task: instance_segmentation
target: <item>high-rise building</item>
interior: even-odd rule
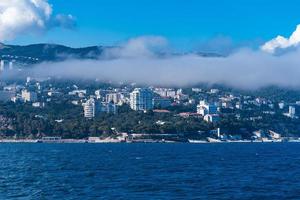
[[[4,71],[4,67],[5,65],[4,60],[1,60],[0,63],[0,71]]]
[[[150,89],[142,88],[137,88],[131,93],[130,94],[130,105],[131,109],[138,111],[145,111],[153,109],[153,94],[151,90]]]
[[[13,62],[9,62],[9,70],[13,70],[14,64],[13,66]]]
[[[285,103],[283,102],[282,102],[278,103],[278,105],[279,109],[283,109],[285,107]]]
[[[37,94],[34,92],[26,90],[22,90],[22,91],[21,95],[24,102],[33,102],[37,101]]]
[[[32,80],[32,78],[28,76],[26,79],[26,84],[30,83]]]
[[[218,109],[216,105],[207,103],[206,101],[200,101],[199,105],[197,107],[197,113],[203,116],[208,115],[206,114],[210,114],[213,115],[218,113]]]
[[[117,105],[110,102],[110,103],[101,102],[96,100],[93,98],[90,99],[86,101],[86,102],[81,105],[83,105],[84,115],[85,118],[91,119],[95,117],[101,113],[117,114]]]
[[[296,114],[296,110],[295,106],[289,106],[289,113],[288,113],[291,118],[294,118]]]
[[[203,119],[208,122],[214,123],[220,120],[220,118],[218,112],[218,107],[214,104],[210,104],[205,101],[200,101],[199,105],[197,107],[197,113],[203,116],[204,117]]]
[[[91,119],[95,117],[96,111],[95,104],[95,100],[91,98],[92,99],[87,100],[84,104],[83,102],[84,116],[86,118],[87,118]]]
[[[180,90],[178,91],[177,92],[173,89],[169,88],[157,88],[154,90],[154,94],[155,93],[161,96],[162,97],[168,97],[175,98],[177,93],[178,92],[180,92]]]
[[[220,119],[219,115],[217,114],[208,114],[204,116],[204,121],[212,123],[215,123],[219,121]]]
[[[113,102],[114,104],[118,104],[121,98],[121,94],[119,93],[108,93],[110,94],[106,94],[106,102],[108,103]]]
[[[10,70],[14,69],[13,68],[13,62],[11,61],[1,60],[0,63],[0,71],[4,71],[9,69]]]

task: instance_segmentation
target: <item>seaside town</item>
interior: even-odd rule
[[[288,93],[287,91],[275,88],[279,92],[269,92],[273,88],[268,88],[262,91],[252,91],[248,92],[235,90],[220,86],[199,85],[199,86],[182,88],[140,85],[133,83],[102,83],[98,80],[90,81],[82,81],[62,80],[55,78],[45,78],[28,77],[14,80],[0,81],[0,134],[2,141],[60,142],[171,142],[187,142],[194,143],[217,142],[269,142],[298,141],[300,129],[299,125],[300,101],[298,93],[294,92]],[[14,62],[2,60],[0,69],[2,73],[14,69]]]

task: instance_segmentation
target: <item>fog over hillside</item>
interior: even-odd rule
[[[103,81],[122,82],[131,82],[151,84],[182,86],[200,83],[223,84],[237,88],[248,89],[255,89],[266,86],[272,85],[295,88],[300,87],[300,54],[299,50],[290,51],[280,56],[273,55],[259,50],[241,49],[225,57],[205,57],[194,54],[171,55],[160,57],[155,54],[155,50],[167,48],[166,46],[167,42],[161,37],[144,37],[140,38],[132,39],[120,48],[113,48],[106,51],[104,55],[111,59],[102,58],[98,60],[89,60],[71,59],[61,62],[44,62],[24,71],[27,75],[41,77],[46,77],[50,76],[71,79],[98,79]],[[11,78],[15,76],[10,74]]]

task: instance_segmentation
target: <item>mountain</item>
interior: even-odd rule
[[[99,58],[114,59],[118,57],[110,55],[103,56],[105,51],[114,48],[119,48],[121,47],[99,46],[92,46],[80,48],[76,48],[68,47],[63,45],[55,44],[32,44],[24,46],[18,45],[7,45],[0,42],[0,59],[11,61],[13,61],[22,65],[33,64],[50,61],[61,61],[65,60],[69,58],[80,59],[101,59]],[[194,52],[180,53],[176,53],[156,52],[156,55],[161,58],[171,56],[179,56],[191,54],[195,54],[202,57],[220,57],[221,55],[213,53]]]
[[[33,63],[45,61],[59,61],[63,60],[67,58],[88,59],[96,59],[101,56],[104,50],[112,47],[97,46],[93,46],[81,48],[73,48],[62,45],[54,44],[33,44],[24,46],[16,45],[7,45],[0,43],[0,55],[3,59],[14,60],[12,59],[22,62],[26,62]]]

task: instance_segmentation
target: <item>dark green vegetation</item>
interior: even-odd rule
[[[174,134],[179,133],[197,133],[198,130],[205,130],[207,131],[213,128],[213,126],[196,117],[190,118],[183,118],[173,113],[155,113],[151,111],[147,113],[133,111],[126,105],[120,107],[118,115],[102,113],[94,119],[91,120],[83,118],[83,114],[82,107],[73,105],[68,102],[60,102],[58,105],[57,102],[49,104],[44,108],[34,108],[29,104],[24,105],[11,103],[4,104],[0,104],[0,115],[6,116],[12,119],[11,124],[13,128],[9,130],[2,131],[2,136],[9,137],[15,136],[20,137],[30,137],[32,138],[44,136],[61,136],[65,138],[84,138],[90,136],[107,136],[116,133],[112,128],[115,128],[117,132],[140,133],[170,133]],[[159,125],[155,122],[159,120],[164,121],[165,125]],[[64,120],[61,122],[54,121],[62,119]]]
[[[33,138],[38,138],[44,136],[61,136],[65,138],[85,138],[89,136],[108,136],[113,135],[117,132],[138,133],[181,134],[190,138],[201,139],[207,137],[211,130],[221,127],[222,132],[232,135],[241,135],[243,138],[250,139],[253,131],[261,129],[268,130],[273,130],[288,136],[299,136],[300,124],[299,119],[290,119],[279,113],[273,115],[263,114],[262,116],[259,110],[255,111],[251,110],[246,111],[234,110],[222,110],[223,114],[220,122],[216,124],[207,123],[200,117],[191,117],[185,118],[178,116],[176,109],[169,113],[155,113],[151,111],[146,113],[133,111],[126,105],[120,107],[118,115],[102,113],[94,119],[90,120],[83,117],[82,106],[76,106],[67,101],[48,103],[45,108],[35,108],[28,104],[0,103],[0,115],[5,117],[11,120],[1,120],[1,126],[4,127],[4,123],[8,123],[10,128],[5,128],[0,131],[2,137]],[[250,120],[249,116],[261,116],[261,119]],[[178,106],[178,110],[183,111],[186,108]],[[163,124],[156,123],[159,121],[164,122]],[[238,120],[236,115],[240,116]],[[64,120],[61,122],[56,120]]]
[[[183,138],[201,139],[211,135],[211,131],[221,127],[221,133],[228,135],[237,135],[247,139],[251,138],[253,131],[262,130],[271,130],[279,133],[285,136],[300,136],[300,120],[296,118],[292,119],[285,116],[282,114],[288,112],[288,105],[293,104],[300,99],[300,93],[296,90],[283,89],[274,87],[266,88],[256,91],[236,91],[229,88],[216,87],[221,91],[216,94],[212,94],[209,87],[201,85],[203,91],[199,92],[193,92],[191,88],[183,88],[183,92],[196,102],[191,104],[186,100],[166,108],[170,113],[159,113],[151,111],[146,113],[132,111],[127,104],[119,107],[117,115],[102,113],[98,115],[95,119],[90,120],[83,117],[83,109],[81,105],[72,105],[73,100],[83,102],[98,89],[112,91],[115,87],[129,92],[134,88],[129,85],[117,85],[105,84],[98,82],[89,82],[83,81],[79,82],[52,80],[50,81],[41,82],[42,90],[38,92],[39,101],[46,102],[45,108],[34,108],[31,103],[26,103],[0,102],[0,136],[10,138],[14,137],[21,138],[39,138],[43,136],[61,136],[64,138],[85,138],[89,136],[110,136],[120,132],[154,134],[168,134],[179,135]],[[220,122],[214,124],[203,121],[201,116],[193,115],[189,117],[185,117],[179,116],[179,113],[186,112],[196,113],[196,104],[201,100],[205,99],[210,102],[219,102],[221,97],[227,97],[231,95],[235,97],[231,102],[230,108],[222,108],[220,114],[221,118]],[[75,83],[78,88],[83,88],[87,90],[86,97],[71,96],[67,94],[74,89]],[[51,101],[47,103],[47,94],[51,88],[60,93],[57,97],[51,97]],[[286,103],[285,109],[278,109],[278,103],[283,101]],[[237,102],[243,103],[243,109],[238,109],[234,107]],[[26,87],[37,90],[34,82]],[[266,103],[257,103],[257,98]],[[17,83],[23,85],[21,81]]]
[[[0,56],[4,56],[6,55],[17,56],[16,61],[31,64],[46,61],[59,61],[63,60],[67,58],[86,59],[96,59],[100,57],[104,50],[111,47],[95,46],[80,48],[73,48],[61,45],[53,44],[34,44],[25,46],[11,45],[6,45],[2,44],[0,47]],[[28,58],[36,58],[39,60],[33,60]]]

